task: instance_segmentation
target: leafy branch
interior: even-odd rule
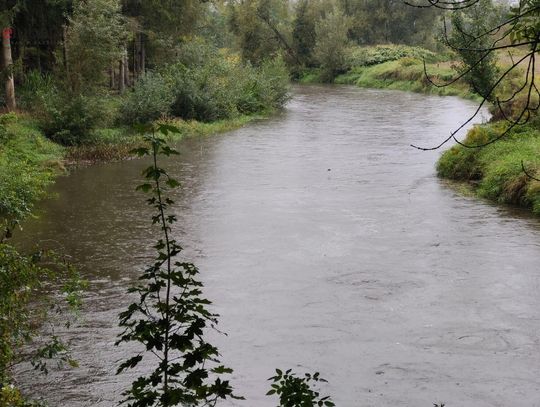
[[[154,261],[139,277],[139,284],[128,291],[139,295],[139,299],[120,314],[120,325],[124,330],[117,342],[140,342],[146,350],[126,360],[118,367],[118,373],[136,367],[148,354],[158,361],[152,372],[136,379],[125,393],[123,403],[136,407],[189,405],[194,406],[215,406],[219,400],[228,398],[243,399],[234,394],[229,381],[221,379],[222,375],[232,373],[232,369],[226,367],[220,363],[218,349],[204,340],[204,331],[208,328],[216,329],[219,316],[208,309],[211,302],[202,296],[203,283],[196,279],[199,271],[195,265],[177,259],[183,249],[171,235],[171,225],[177,221],[176,216],[168,212],[174,202],[166,193],[181,185],[158,165],[158,155],[171,156],[179,153],[167,145],[165,138],[169,133],[176,133],[181,130],[166,124],[159,124],[140,128],[149,147],[142,147],[134,151],[139,157],[150,156],[153,163],[143,171],[145,182],[136,189],[151,195],[147,202],[155,211],[152,217],[152,224],[158,225],[161,231],[161,237],[154,246],[156,253]]]

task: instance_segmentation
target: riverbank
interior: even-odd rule
[[[141,135],[135,133],[133,129],[125,128],[102,129],[98,131],[99,136],[96,141],[90,144],[69,147],[65,148],[64,161],[67,165],[79,165],[92,164],[98,162],[118,161],[131,158],[133,149],[139,147],[143,141]],[[237,117],[211,122],[201,122],[194,120],[171,119],[171,124],[179,128],[181,133],[171,133],[169,136],[169,141],[178,141],[183,138],[197,136],[207,136],[227,132],[241,127],[253,121],[263,119],[274,113],[273,109],[256,114],[248,115],[242,115]]]
[[[532,178],[540,178],[540,122],[536,120],[527,125],[515,128],[503,139],[480,149],[472,149],[457,145],[444,152],[437,164],[437,172],[440,177],[468,183],[474,187],[475,193],[479,196],[499,203],[516,205],[531,209],[536,215],[540,215],[540,182]],[[497,122],[475,127],[469,131],[463,143],[467,145],[475,145],[488,142],[503,132],[506,124],[501,122]]]
[[[69,166],[88,165],[99,162],[118,161],[133,157],[131,151],[142,144],[142,137],[132,129],[125,127],[96,130],[92,143],[66,147],[49,140],[40,129],[35,119],[26,114],[9,113],[0,116],[0,221],[5,222],[11,219],[20,219],[30,214],[34,203],[44,196],[47,188],[57,176],[66,172]],[[178,141],[185,137],[214,135],[239,128],[253,121],[263,119],[275,111],[269,109],[256,114],[238,116],[234,118],[205,123],[193,120],[171,119],[171,123],[181,129],[180,133],[170,134],[169,141]]]
[[[376,46],[358,47],[351,51],[347,71],[336,76],[333,81],[334,83],[352,85],[367,88],[390,89],[445,96],[458,96],[463,98],[477,100],[478,96],[472,92],[467,84],[462,81],[458,81],[448,86],[434,86],[434,84],[441,85],[451,81],[455,77],[456,73],[452,66],[455,62],[450,55],[438,54],[423,48],[389,44]],[[303,72],[299,79],[299,83],[322,83],[322,73],[320,69],[310,69]],[[426,65],[424,70],[424,60]]]

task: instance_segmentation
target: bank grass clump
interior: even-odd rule
[[[437,164],[438,175],[444,178],[472,183],[478,195],[496,202],[517,205],[532,209],[533,213],[540,214],[540,182],[532,178],[540,178],[540,130],[536,119],[527,125],[516,127],[510,131],[507,137],[479,149],[469,148],[457,145],[443,153]],[[493,140],[503,132],[508,124],[503,122],[498,122],[485,125],[477,126],[470,130],[463,143],[467,145],[479,145]]]
[[[412,57],[405,57],[400,59],[367,66],[355,66],[345,74],[339,76],[335,79],[335,83],[342,84],[352,84],[360,87],[390,89],[448,96],[458,96],[471,99],[478,99],[471,91],[466,83],[458,81],[449,86],[441,87],[434,86],[433,84],[443,84],[450,81],[456,74],[449,62],[430,63],[426,65],[427,77],[424,68],[423,60]]]

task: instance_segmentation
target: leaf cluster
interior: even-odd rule
[[[271,388],[266,395],[278,395],[280,403],[279,407],[334,407],[335,405],[329,396],[321,397],[319,392],[312,387],[318,383],[327,381],[319,376],[321,375],[318,372],[313,374],[306,373],[303,377],[296,376],[291,369],[284,372],[280,369],[276,369],[276,374],[268,380],[272,381]]]

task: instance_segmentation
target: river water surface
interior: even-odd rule
[[[277,403],[264,395],[275,367],[319,372],[331,382],[323,389],[342,407],[371,406],[429,406],[438,401],[455,407],[540,406],[540,221],[519,212],[460,195],[435,177],[434,164],[440,152],[419,152],[408,144],[435,145],[474,110],[474,104],[457,99],[345,87],[295,87],[294,97],[282,114],[223,135],[185,140],[179,145],[182,155],[162,163],[183,182],[183,191],[176,197],[179,220],[175,235],[186,246],[186,255],[200,267],[207,293],[221,317],[220,328],[229,335],[213,337],[226,363],[236,370],[231,380],[247,400],[237,404],[248,407],[273,407]],[[42,379],[26,367],[21,372],[26,388],[34,394],[46,394],[53,407],[113,406],[133,377],[113,375],[120,360],[130,355],[131,349],[114,347],[118,312],[127,306],[126,288],[148,260],[155,231],[149,225],[149,211],[141,194],[134,191],[146,162],[136,160],[81,168],[58,180],[53,189],[59,196],[42,204],[41,217],[25,226],[23,245],[37,244],[64,249],[90,282],[80,323],[67,336],[81,367],[59,370]]]

